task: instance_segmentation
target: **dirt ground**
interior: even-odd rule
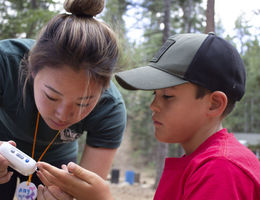
[[[144,186],[140,185],[133,184],[135,185],[121,184],[112,184],[110,185],[112,196],[113,194],[114,200],[152,200],[154,195],[154,190],[153,190],[150,188],[143,185]],[[17,200],[15,197],[14,200]]]
[[[114,200],[152,200],[154,195],[154,190],[149,187],[147,187],[144,185],[131,185],[123,184],[115,185],[117,184],[112,184],[111,187],[111,191],[114,198]]]
[[[112,168],[120,170],[120,175],[119,184],[111,184],[111,191],[115,200],[152,200],[155,192],[153,188],[154,180],[154,176],[155,172],[153,170],[149,169],[145,166],[140,166],[140,162],[137,166],[135,161],[132,156],[131,133],[128,127],[124,135],[124,138],[122,143],[118,150],[113,163]],[[126,170],[131,170],[135,172],[140,174],[140,179],[139,183],[134,183],[132,186],[125,182],[125,174]]]
[[[152,200],[154,195],[154,190],[149,187],[148,187],[145,185],[137,184],[131,185],[123,183],[119,184],[112,184],[110,185],[112,196],[113,194],[114,200]],[[15,197],[14,200],[17,200]]]

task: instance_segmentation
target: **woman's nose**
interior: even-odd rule
[[[56,117],[61,121],[66,121],[70,120],[73,116],[74,111],[73,110],[73,106],[71,105],[60,105],[56,108],[55,113]]]

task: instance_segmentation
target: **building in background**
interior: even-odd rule
[[[246,146],[254,152],[260,161],[260,134],[258,133],[234,133],[234,136],[238,139],[240,143],[244,144]]]

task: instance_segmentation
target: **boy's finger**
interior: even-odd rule
[[[59,179],[59,178],[63,178],[64,177],[64,173],[68,173],[64,170],[58,169],[58,168],[51,165],[47,163],[43,162],[38,162],[37,165],[41,172],[42,169],[42,171],[44,170],[48,172],[50,174],[54,176]]]
[[[37,200],[45,200],[44,195],[43,197],[44,186],[43,185],[39,185],[38,187],[37,196]]]
[[[91,184],[95,181],[100,178],[101,180],[102,178],[98,176],[98,175],[93,172],[89,171],[78,165],[72,162],[71,161],[68,165],[68,171],[72,173],[74,175],[80,179],[84,180],[85,181],[89,184]]]
[[[67,165],[64,164],[60,167],[67,172],[68,172],[68,170]]]
[[[47,187],[44,187],[43,192],[43,194],[44,200],[58,200],[58,199],[54,197],[52,193],[51,193]]]
[[[73,197],[68,194],[67,194],[58,187],[54,186],[50,186],[49,188],[48,186],[48,189],[53,196],[58,199],[67,200],[73,200]]]
[[[48,186],[55,184],[56,185],[60,185],[58,184],[62,183],[62,180],[57,178],[58,177],[54,177],[56,176],[52,174],[48,171],[44,169],[40,169],[39,174],[39,176],[43,177],[44,181],[47,182]]]

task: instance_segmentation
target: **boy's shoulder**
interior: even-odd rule
[[[189,166],[195,169],[193,170],[206,166],[221,171],[220,169],[227,169],[233,168],[234,170],[238,170],[245,174],[260,185],[260,163],[259,161],[253,152],[239,142],[232,133],[228,133],[225,128],[213,135],[204,143],[199,147],[198,151],[191,161]]]

